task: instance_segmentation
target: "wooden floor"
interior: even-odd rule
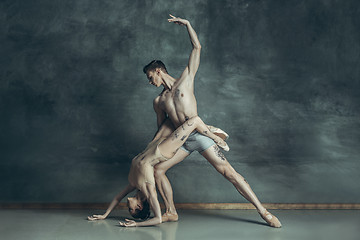
[[[208,240],[217,239],[276,240],[297,240],[319,240],[323,239],[330,240],[360,240],[360,210],[272,210],[271,212],[279,218],[283,225],[282,229],[275,229],[267,226],[259,216],[255,210],[179,210],[180,221],[172,223],[165,223],[152,227],[124,228],[119,226],[118,221],[130,217],[126,210],[115,210],[108,219],[94,222],[87,221],[86,217],[92,214],[103,213],[103,210],[69,209],[65,210],[55,209],[0,209],[0,231],[2,239],[30,240],[55,239],[77,240],[82,239],[117,239],[129,239],[134,240],[138,239],[159,240],[185,240],[200,239]]]
[[[264,207],[268,209],[287,210],[360,210],[360,204],[358,203],[300,203],[263,203]],[[107,209],[109,203],[0,203],[0,209]],[[249,203],[175,203],[177,209],[189,209],[198,210],[202,209],[225,210],[244,210],[255,209],[253,205]],[[122,202],[123,203],[118,204],[117,209],[127,209],[126,203]],[[161,203],[162,209],[165,206]]]

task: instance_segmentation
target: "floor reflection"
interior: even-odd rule
[[[120,227],[118,228],[119,233],[129,233],[137,235],[141,235],[141,239],[156,240],[176,240],[176,234],[178,226],[178,222],[173,222],[169,223],[164,223],[156,226],[144,227],[134,227],[130,228]]]

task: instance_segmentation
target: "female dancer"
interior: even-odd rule
[[[134,198],[127,198],[127,204],[131,215],[136,218],[146,219],[150,216],[149,206],[154,213],[154,217],[150,219],[140,222],[126,219],[126,222],[120,222],[121,226],[129,227],[140,226],[150,226],[162,223],[161,208],[157,196],[154,174],[154,166],[159,163],[167,160],[174,156],[177,151],[184,143],[190,134],[195,130],[202,134],[212,138],[217,145],[222,148],[229,148],[223,139],[211,132],[200,118],[197,116],[186,121],[173,132],[174,128],[170,120],[166,120],[162,125],[152,141],[148,145],[145,150],[133,159],[128,177],[129,184],[113,199],[104,215],[93,215],[88,217],[88,220],[98,220],[105,219],[121,200],[129,193],[137,189],[139,190]]]

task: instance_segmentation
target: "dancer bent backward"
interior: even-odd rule
[[[133,217],[145,220],[141,222],[126,219],[125,222],[120,222],[121,226],[129,227],[142,226],[148,226],[160,224],[162,220],[160,205],[157,196],[154,174],[154,166],[159,163],[165,162],[175,154],[188,138],[192,131],[196,130],[220,143],[224,144],[223,140],[209,131],[209,130],[199,117],[195,116],[186,121],[173,132],[174,128],[170,120],[165,121],[162,125],[152,141],[148,145],[144,151],[133,158],[128,178],[129,184],[120,193],[116,195],[106,211],[104,215],[93,215],[88,217],[88,220],[100,220],[105,219],[123,198],[129,193],[137,189],[138,191],[135,197],[128,198],[127,204],[130,213]],[[154,218],[146,219],[150,216],[149,206],[154,213]]]

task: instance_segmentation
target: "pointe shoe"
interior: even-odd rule
[[[174,222],[178,221],[178,216],[177,214],[165,213],[162,216],[162,222]]]
[[[219,141],[221,142],[216,142],[217,146],[224,150],[224,151],[228,152],[230,149],[228,145],[225,141]]]
[[[266,210],[264,214],[259,213],[262,218],[267,222],[269,226],[276,228],[280,228],[282,226],[280,222],[277,217],[276,217]]]
[[[210,131],[221,138],[225,141],[229,138],[229,136],[226,132],[219,128],[209,125],[207,125]]]

